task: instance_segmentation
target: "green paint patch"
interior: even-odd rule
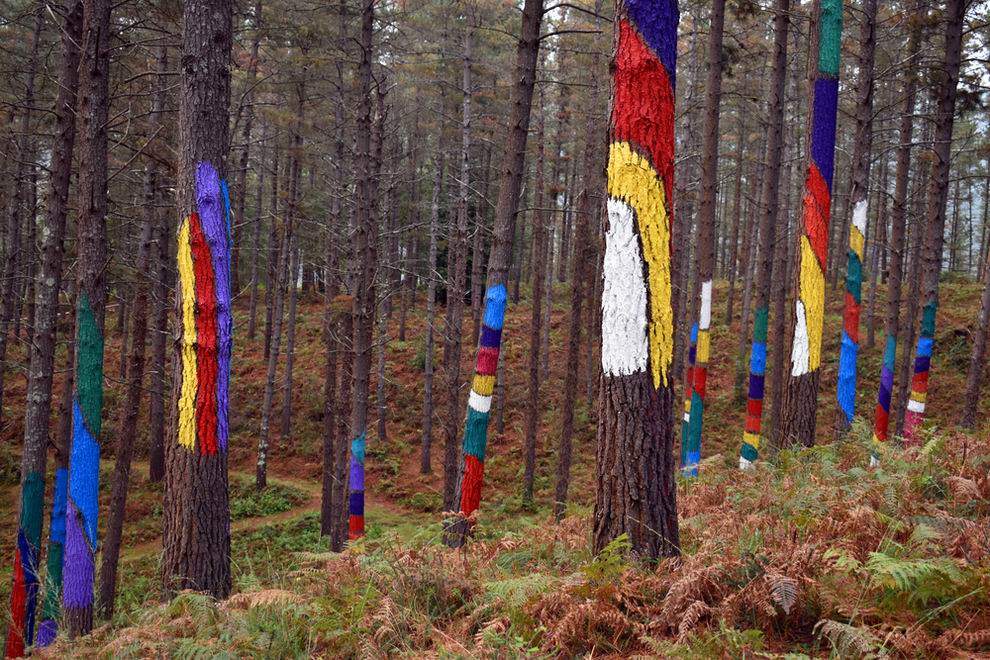
[[[77,371],[76,388],[79,404],[87,427],[95,439],[99,441],[101,430],[101,420],[103,400],[103,380],[104,340],[91,307],[88,296],[84,291],[78,296]]]
[[[821,4],[819,56],[818,69],[820,73],[835,76],[839,76],[841,35],[843,22],[842,7],[842,0],[823,0]]]

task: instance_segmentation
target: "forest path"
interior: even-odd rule
[[[230,526],[231,533],[252,532],[267,526],[274,525],[297,519],[307,514],[320,511],[322,500],[322,483],[316,480],[282,476],[268,476],[269,484],[292,487],[306,494],[306,500],[288,510],[270,515],[249,517],[232,522]],[[122,549],[120,561],[133,562],[162,551],[162,536]],[[390,501],[370,497],[367,502],[374,509],[404,516],[417,515]],[[253,480],[255,476],[251,471],[231,469],[228,476]]]

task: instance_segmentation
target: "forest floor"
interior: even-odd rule
[[[570,505],[565,521],[555,526],[550,515],[568,332],[567,291],[561,284],[554,291],[549,376],[542,389],[535,503],[526,506],[520,497],[529,339],[529,300],[510,306],[503,338],[507,374],[504,434],[490,431],[484,498],[474,540],[465,551],[448,551],[440,542],[444,399],[437,379],[432,474],[419,475],[424,315],[422,296],[410,317],[406,341],[398,341],[394,318],[387,350],[387,440],[377,438],[374,401],[368,436],[366,537],[341,555],[331,555],[319,533],[323,389],[322,305],[315,294],[303,295],[299,310],[292,434],[271,439],[268,490],[254,492],[253,477],[265,373],[260,329],[256,340],[245,338],[247,304],[237,306],[231,421],[232,558],[235,596],[220,605],[193,593],[162,605],[157,569],[160,546],[161,487],[147,480],[147,462],[135,461],[128,503],[116,617],[88,638],[56,646],[51,655],[277,657],[304,655],[331,657],[554,657],[558,656],[769,657],[788,651],[812,656],[885,654],[968,658],[990,649],[990,442],[990,425],[968,435],[956,428],[980,289],[971,283],[948,280],[943,287],[929,404],[928,440],[920,451],[888,451],[881,470],[864,470],[881,358],[882,322],[877,322],[877,346],[862,348],[857,422],[847,441],[832,443],[841,301],[834,296],[827,313],[818,448],[797,453],[785,452],[746,475],[735,469],[745,408],[733,392],[739,321],[724,325],[724,306],[716,307],[701,478],[678,485],[683,559],[644,567],[623,557],[621,540],[596,558],[589,551],[594,469],[595,415],[579,386]],[[11,359],[0,456],[0,537],[14,539],[24,386],[21,352]],[[109,331],[101,505],[108,503],[117,412],[124,396],[118,373],[120,336]],[[0,598],[9,603],[10,555],[0,554]],[[137,454],[146,454],[146,410],[142,410]],[[474,351],[465,350],[461,380],[469,383]],[[278,420],[283,400],[279,391],[273,417]],[[724,302],[724,285],[714,295]]]

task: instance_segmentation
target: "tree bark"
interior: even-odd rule
[[[708,62],[702,143],[701,174],[701,192],[699,205],[697,246],[695,251],[696,287],[700,290],[696,299],[697,317],[697,340],[693,373],[690,385],[691,395],[687,448],[684,468],[689,474],[696,475],[701,448],[708,367],[711,338],[712,279],[714,274],[716,206],[718,174],[718,150],[723,57],[722,51],[725,5],[725,0],[714,0],[711,5],[709,37],[707,58]]]
[[[783,395],[782,441],[787,444],[815,445],[818,387],[820,372],[823,326],[825,307],[825,285],[834,158],[840,47],[842,24],[842,0],[821,0],[821,16],[818,21],[818,41],[816,74],[813,91],[810,134],[811,138],[803,206],[803,225],[796,256],[799,264],[793,285],[797,291],[791,325],[793,332],[790,361],[791,367]]]
[[[179,95],[179,150],[176,197],[180,223],[178,246],[179,282],[176,306],[181,328],[176,342],[164,489],[162,577],[167,595],[183,589],[203,591],[218,599],[228,597],[231,587],[229,498],[227,465],[230,365],[232,346],[230,271],[230,211],[224,178],[229,145],[228,122],[232,9],[231,0],[188,0],[184,3],[181,71]]]
[[[107,291],[105,268],[106,257],[107,167],[107,122],[109,110],[109,38],[111,6],[109,0],[84,0],[77,119],[79,135],[79,162],[87,165],[80,168],[77,185],[78,201],[77,277],[78,281],[76,374],[73,407],[74,424],[69,467],[69,481],[64,568],[63,613],[70,637],[89,633],[93,622],[93,585],[95,566],[101,424],[103,396],[104,334]]]
[[[21,500],[17,538],[15,543],[14,584],[11,593],[10,619],[5,652],[5,657],[19,657],[34,641],[34,626],[37,598],[46,468],[52,403],[52,391],[58,316],[58,300],[63,271],[64,243],[75,133],[76,88],[78,83],[79,41],[83,10],[81,1],[74,1],[67,9],[61,39],[62,56],[58,76],[58,90],[54,110],[56,122],[46,214],[39,221],[43,223],[39,248],[41,257],[39,277],[36,286],[32,341],[29,345],[28,385],[25,406],[24,441],[21,465]],[[56,469],[56,492],[65,487],[66,473],[63,464]],[[59,537],[59,548],[62,540],[53,525],[52,534]],[[49,548],[49,554],[56,553],[53,543]],[[63,530],[62,521],[52,521]]]
[[[945,57],[944,68],[937,71],[938,87],[935,120],[932,173],[927,198],[926,223],[922,257],[922,281],[921,285],[922,315],[915,354],[914,371],[904,424],[904,442],[909,445],[918,443],[920,427],[924,419],[926,398],[930,388],[929,375],[939,298],[939,277],[941,273],[946,201],[948,192],[951,145],[961,58],[961,46],[966,0],[949,0],[946,7]]]
[[[261,37],[263,1],[256,0],[253,12],[253,35],[245,82],[245,92],[243,97],[244,121],[241,134],[242,146],[240,151],[238,168],[236,173],[237,177],[235,208],[233,215],[233,241],[231,249],[231,287],[235,296],[240,293],[239,260],[245,204],[247,193],[247,175],[250,159],[250,150],[252,127],[255,114],[253,105],[254,99],[254,88],[257,76],[259,50]]]
[[[913,135],[915,102],[918,78],[915,64],[920,50],[921,22],[916,16],[912,21],[909,39],[903,98],[900,109],[900,118],[895,170],[894,194],[891,213],[890,266],[888,281],[887,303],[884,327],[886,337],[877,404],[875,411],[873,438],[874,443],[888,441],[889,422],[898,337],[900,333],[900,315],[902,285],[904,272],[906,237],[906,207]],[[887,168],[884,163],[882,179],[885,183]],[[922,2],[917,2],[916,9],[922,10]]]
[[[836,393],[839,409],[836,421],[836,429],[840,437],[850,430],[855,413],[857,386],[860,320],[862,300],[862,280],[869,209],[869,188],[873,131],[873,105],[876,22],[878,0],[864,0],[861,19],[859,68],[857,87],[856,120],[849,199],[843,224],[848,225],[846,288],[837,388]],[[833,275],[833,285],[837,276]]]
[[[619,3],[617,7],[608,162],[608,211],[605,221],[604,287],[602,297],[602,369],[596,457],[597,485],[593,533],[593,552],[599,553],[620,534],[627,534],[631,551],[641,557],[676,556],[680,551],[676,503],[673,378],[674,328],[670,267],[674,166],[674,79],[677,39],[678,3],[665,0],[648,5]]]
[[[493,243],[488,267],[486,300],[476,364],[476,373],[470,394],[455,502],[459,503],[459,514],[447,523],[446,543],[452,547],[462,547],[470,530],[472,515],[480,504],[489,411],[500,350],[503,321],[507,295],[506,287],[513,250],[514,228],[525,166],[525,156],[540,41],[540,31],[543,15],[543,0],[524,0],[510,99],[510,113],[495,216]]]

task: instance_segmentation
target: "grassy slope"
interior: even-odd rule
[[[235,479],[234,510],[246,519],[234,528],[235,587],[249,596],[219,607],[191,595],[169,606],[157,606],[156,545],[158,488],[146,483],[144,465],[138,466],[129,505],[120,612],[113,625],[71,651],[193,651],[203,645],[247,655],[313,652],[331,656],[376,653],[480,655],[603,652],[703,653],[712,649],[799,648],[811,653],[829,638],[844,644],[869,644],[866,635],[892,643],[960,646],[973,640],[938,637],[954,626],[985,628],[976,606],[986,603],[987,576],[984,555],[960,549],[982,533],[987,548],[985,465],[980,444],[953,431],[968,355],[967,325],[975,316],[978,292],[973,285],[945,286],[930,404],[933,420],[946,428],[919,463],[887,461],[884,473],[863,472],[865,424],[848,446],[806,453],[742,478],[732,469],[744,412],[732,396],[735,341],[740,328],[715,325],[704,455],[709,457],[700,482],[682,485],[680,496],[685,562],[650,572],[627,565],[619,555],[589,558],[586,544],[593,500],[594,424],[585,402],[579,400],[571,517],[557,529],[548,523],[567,335],[565,291],[557,290],[551,337],[551,377],[544,390],[535,510],[522,510],[518,496],[528,340],[528,303],[510,308],[504,344],[508,368],[506,434],[491,437],[479,539],[466,554],[452,555],[438,547],[440,472],[418,475],[421,392],[417,356],[423,324],[421,304],[411,319],[407,342],[391,342],[388,357],[389,439],[385,444],[369,433],[369,537],[342,558],[329,557],[319,539],[311,488],[318,488],[322,421],[321,309],[315,299],[300,306],[293,437],[273,439],[271,474],[295,478],[263,498],[253,497],[247,482]],[[251,474],[263,387],[262,342],[244,339],[245,309],[240,308],[232,402],[232,470]],[[863,349],[859,411],[873,411],[881,348]],[[834,415],[835,359],[826,363],[819,423],[824,442]],[[12,458],[24,385],[14,379],[3,454]],[[838,358],[839,304],[834,300],[827,316],[825,355]],[[16,513],[7,507],[0,516],[0,533],[12,540]],[[7,603],[9,556],[2,555],[0,594]],[[916,564],[888,569],[871,552]],[[107,411],[117,410],[121,387],[110,382]],[[110,337],[108,372],[116,373],[117,337]],[[437,427],[433,465],[441,465],[443,432]],[[923,620],[919,612],[960,599],[959,603]],[[813,630],[820,618],[854,624],[856,631],[829,624]],[[923,564],[943,555],[959,558],[952,566]],[[937,593],[913,604],[905,596],[929,589]],[[5,501],[16,502],[14,488],[5,486]],[[462,374],[468,376],[473,355],[467,353]],[[850,583],[873,586],[850,594]],[[114,437],[111,415],[106,442]]]

